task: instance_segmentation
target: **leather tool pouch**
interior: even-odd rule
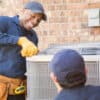
[[[26,87],[26,80],[20,79],[16,79],[10,78],[3,76],[0,75],[0,100],[7,100],[8,95],[19,95],[21,94],[16,94],[15,92],[16,88],[20,87],[22,84]],[[25,92],[22,93],[25,94],[26,90]]]
[[[0,100],[7,100],[8,92],[8,84],[6,83],[0,82]]]

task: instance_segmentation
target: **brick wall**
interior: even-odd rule
[[[64,44],[71,43],[88,42],[95,42],[100,41],[100,28],[89,28],[87,24],[87,16],[88,18],[87,12],[88,8],[100,8],[100,0],[35,0],[41,2],[45,8],[48,16],[48,20],[49,21],[40,23],[39,27],[35,28],[36,32],[37,31],[39,38],[39,46],[40,50],[42,50],[48,47],[49,45],[54,44]],[[1,15],[12,15],[16,13],[20,6],[24,4],[24,3],[28,1],[29,0],[0,0],[1,1],[3,1],[0,4],[1,6],[0,11],[1,9]],[[3,7],[3,11],[2,9]]]

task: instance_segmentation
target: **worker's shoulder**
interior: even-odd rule
[[[97,94],[96,93],[98,94],[98,91],[100,94],[100,86],[95,86],[89,85],[91,86],[86,86],[85,91],[87,91],[87,94],[95,94],[93,93]]]
[[[1,19],[8,20],[12,18],[8,16],[7,16],[0,16],[0,21]]]
[[[0,16],[0,23],[1,21],[4,22],[11,20],[11,17],[7,16]]]
[[[87,93],[89,98],[88,100],[100,100],[100,86],[90,86]]]

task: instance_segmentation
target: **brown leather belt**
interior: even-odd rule
[[[0,76],[0,100],[7,100],[7,96],[10,95],[17,95],[15,93],[15,89],[21,85],[22,84],[26,86],[26,80],[21,78],[11,78],[1,75]]]

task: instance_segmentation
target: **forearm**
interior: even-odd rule
[[[9,35],[6,33],[1,33],[0,31],[0,44],[5,44],[3,45],[10,44],[17,44],[19,37],[17,36]]]

